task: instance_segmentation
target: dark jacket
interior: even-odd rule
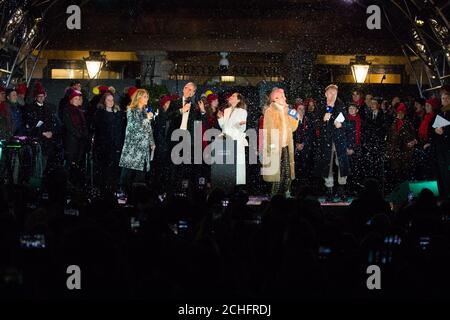
[[[26,134],[25,129],[23,123],[23,106],[17,103],[14,103],[6,102],[9,108],[11,116],[12,131],[12,135],[15,136],[21,136]]]
[[[9,139],[12,135],[12,124],[11,113],[9,107],[9,105],[5,103],[7,102],[4,102],[0,103],[0,140],[5,140]]]
[[[79,161],[87,145],[88,131],[86,122],[83,111],[78,107],[70,105],[64,109],[64,115],[63,115],[65,130],[64,139],[64,143],[65,153],[68,161]]]
[[[396,129],[396,125],[399,120],[395,120],[390,129],[388,133],[388,155],[391,160],[391,165],[394,170],[399,170],[407,167],[410,163],[414,149],[414,148],[408,146],[407,144],[415,139],[415,134],[414,129],[412,125],[409,121],[405,119],[402,125],[399,130]]]
[[[170,122],[169,131],[169,140],[174,130],[181,128],[180,127],[182,122],[182,115],[180,111],[182,107],[182,98],[172,102],[169,107],[167,111]],[[194,125],[195,121],[201,121],[203,125],[206,125],[207,118],[206,113],[202,113],[198,110],[194,101],[192,101],[191,108],[189,114],[187,125],[187,129],[191,135],[191,139],[194,139]],[[192,146],[194,145],[192,142]],[[201,132],[198,133],[201,134]]]
[[[123,116],[121,111],[117,111],[109,112],[104,109],[98,108],[95,114],[93,128],[94,126],[94,152],[99,153],[110,152],[114,152],[121,151],[123,145],[124,137],[124,129]]]
[[[157,147],[155,150],[155,161],[161,161],[165,162],[170,160],[170,137],[169,133],[170,127],[170,122],[168,112],[160,108],[159,111],[158,116],[156,117],[154,129],[154,135],[155,143]]]
[[[38,139],[41,143],[41,147],[43,148],[44,152],[50,148],[50,145],[54,143],[55,139],[55,133],[56,123],[55,118],[51,110],[46,102],[40,107],[35,100],[32,104],[26,105],[24,111],[23,118],[26,134],[31,137]],[[52,138],[46,138],[41,134],[45,132],[52,132]],[[38,127],[39,122],[43,123]]]
[[[387,132],[385,113],[379,110],[375,118],[373,118],[373,112],[371,111],[367,113],[364,124],[363,136],[364,146],[368,149],[373,150],[377,150],[381,152],[381,147],[385,144],[386,130]]]
[[[307,115],[304,115],[303,119],[300,119],[297,129],[294,133],[294,143],[297,144],[297,143],[304,144],[304,149],[303,147],[302,153],[303,153],[307,154],[312,148],[312,143],[314,136],[314,123],[309,119]]]
[[[349,163],[347,153],[347,144],[344,125],[338,129],[334,126],[334,121],[342,111],[344,117],[346,114],[344,107],[337,101],[335,103],[330,120],[326,122],[323,121],[323,117],[327,112],[327,108],[326,104],[323,104],[319,107],[317,121],[318,137],[316,155],[316,175],[323,177],[327,177],[329,173],[332,151],[332,145],[335,144],[335,146],[339,164],[340,176],[349,176]]]
[[[432,130],[431,135],[431,142],[436,153],[448,153],[450,150],[450,126],[442,127],[443,131],[443,135],[439,135],[435,133],[434,129]],[[442,111],[437,114],[446,120],[450,121],[450,111],[449,111],[444,112]],[[434,123],[434,120],[431,122]]]

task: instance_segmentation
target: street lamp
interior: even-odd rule
[[[101,55],[100,51],[90,51],[89,53],[89,57],[83,59],[85,62],[87,71],[90,79],[98,78],[98,77],[100,73],[101,69],[106,62],[106,57],[105,55]]]
[[[366,61],[366,57],[361,55],[357,55],[355,60],[352,60],[350,63],[351,68],[354,79],[356,83],[364,83],[368,73],[370,65],[370,63]]]

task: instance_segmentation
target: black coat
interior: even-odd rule
[[[167,111],[170,122],[168,134],[170,140],[172,134],[175,130],[180,128],[182,121],[182,115],[180,111],[182,107],[182,98],[177,100],[172,102],[171,103]],[[202,113],[197,109],[196,104],[192,100],[191,108],[189,114],[187,125],[187,129],[191,136],[192,142],[194,138],[194,125],[195,121],[201,121],[203,125],[206,125],[207,121],[206,113]],[[173,142],[173,144],[177,144],[177,142]],[[195,144],[191,143],[192,147]],[[199,133],[201,136],[201,129]]]
[[[450,126],[445,126],[447,127],[443,127],[443,134],[439,135],[435,133],[434,128],[431,135],[431,142],[436,153],[448,153],[450,150]],[[442,111],[437,114],[446,120],[450,121],[450,111],[444,112],[443,113]],[[434,123],[434,119],[431,123],[432,124]]]
[[[348,176],[350,171],[347,153],[347,144],[344,125],[338,129],[333,125],[335,120],[341,112],[346,115],[344,107],[340,104],[337,101],[332,111],[332,115],[329,121],[325,122],[324,123],[323,118],[327,110],[326,104],[321,105],[318,110],[317,127],[319,131],[319,136],[317,141],[316,160],[316,170],[315,168],[316,175],[323,177],[327,177],[329,173],[332,153],[332,145],[334,142],[339,164],[340,175],[343,177]]]
[[[155,161],[161,161],[166,162],[170,160],[170,137],[169,133],[170,127],[170,121],[169,116],[167,111],[160,109],[155,121],[154,132],[155,146],[156,144],[155,155]]]
[[[121,151],[123,145],[124,139],[123,131],[124,126],[123,115],[121,111],[109,112],[104,109],[99,108],[96,112],[94,118],[94,151],[97,153],[109,153],[114,152]]]
[[[314,131],[314,123],[309,119],[307,115],[305,115],[299,122],[298,126],[295,132],[294,133],[294,143],[297,143],[304,144],[304,149],[303,147],[302,153],[309,153],[309,152],[312,148],[312,144],[315,132]]]
[[[44,153],[45,153],[51,149],[55,143],[56,131],[56,121],[55,117],[53,113],[46,102],[44,102],[43,106],[39,106],[36,101],[31,104],[25,106],[25,110],[23,115],[23,119],[26,132],[28,136],[35,138],[39,140]],[[52,132],[52,138],[48,139],[41,134],[45,132]],[[43,124],[38,127],[37,126],[40,120]]]
[[[450,194],[450,173],[449,169],[450,163],[450,126],[445,126],[447,127],[443,127],[443,134],[441,135],[436,134],[434,130],[431,137],[431,141],[434,153],[434,157],[436,161],[437,177],[440,195],[440,196],[448,198]],[[450,121],[450,110],[445,112],[441,111],[438,115]]]
[[[86,149],[88,141],[88,130],[85,118],[83,112],[80,108],[76,107],[70,105],[65,108],[63,116],[64,121],[64,125],[66,129],[64,135],[64,146],[66,158],[69,162],[78,162],[83,160],[82,157]],[[74,119],[77,119],[77,123],[74,122]]]
[[[380,110],[377,114],[375,119],[373,119],[373,113],[371,110],[367,115],[364,124],[363,139],[365,147],[370,150],[377,150],[381,153],[382,152],[381,148],[384,146],[387,129],[386,114]]]

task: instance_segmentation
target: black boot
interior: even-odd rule
[[[333,189],[332,187],[327,187],[326,195],[325,200],[327,202],[333,202],[334,198]]]
[[[342,202],[347,202],[348,200],[347,192],[346,191],[346,185],[339,185],[338,190],[338,195]]]

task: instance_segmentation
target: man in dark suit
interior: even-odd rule
[[[192,100],[196,91],[196,85],[192,82],[188,82],[183,89],[183,93],[181,98],[171,103],[167,113],[170,122],[168,138],[171,139],[172,135],[178,130],[188,130],[190,137],[190,147],[191,151],[190,162],[179,165],[173,163],[175,159],[173,159],[174,155],[172,151],[172,164],[171,176],[174,186],[179,186],[182,179],[189,179],[191,185],[195,185],[198,180],[198,175],[201,164],[194,164],[194,151],[198,151],[202,152],[201,146],[201,126],[199,125],[196,133],[195,122],[200,121],[201,125],[206,125],[206,111],[203,103],[199,102],[196,109],[194,107],[194,103]],[[170,141],[171,149],[173,149],[181,141],[177,139],[176,141]],[[194,149],[194,139],[200,139],[197,143],[200,145],[200,150]],[[181,158],[183,154],[183,149],[179,154]]]
[[[370,110],[366,115],[364,135],[364,144],[363,148],[365,156],[364,165],[365,176],[373,178],[380,179],[383,177],[383,167],[385,148],[385,140],[387,128],[386,117],[380,108],[379,100],[373,99],[370,105]]]

